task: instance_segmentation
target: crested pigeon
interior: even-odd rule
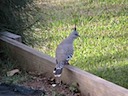
[[[76,26],[71,34],[70,32],[70,35],[59,44],[56,50],[56,65],[53,71],[55,77],[60,77],[63,69],[64,65],[68,65],[69,63],[68,62],[72,57],[74,49],[73,46],[73,42],[78,36],[79,38],[79,35],[76,29]]]

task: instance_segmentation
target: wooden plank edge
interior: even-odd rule
[[[22,42],[21,36],[19,35],[17,35],[7,31],[3,31],[5,32],[0,32],[0,35],[2,35],[9,38],[13,39],[17,41]]]
[[[65,66],[65,68],[61,78],[62,78],[63,81],[69,83],[75,82],[79,83],[79,88],[81,91],[83,95],[84,96],[128,96],[128,90],[122,87],[110,82],[105,80],[101,78],[84,71],[81,70],[75,67],[71,66]],[[18,54],[18,56],[21,55],[25,56],[22,53],[23,51],[28,53],[28,55],[32,55],[38,59],[38,58],[42,59],[42,61],[40,61],[42,65],[39,65],[40,67],[44,65],[45,65],[45,67],[49,69],[50,70],[45,69],[49,72],[46,73],[52,74],[52,68],[53,69],[55,65],[55,61],[54,58],[53,58],[38,51],[34,50],[34,49],[27,46],[14,40],[10,39],[6,37],[2,36],[1,38],[0,36],[0,42],[6,43],[6,45],[10,45],[7,47],[11,48],[12,45],[14,49],[19,49],[16,51],[18,51],[22,50],[21,54]],[[40,70],[37,69],[35,70],[43,73],[45,71],[40,69]],[[48,62],[47,65],[45,64],[43,64],[43,60],[45,60]],[[18,58],[19,62],[21,61]],[[28,61],[26,62],[31,63],[33,62],[28,62]],[[19,52],[14,53],[16,54]],[[26,60],[25,58],[24,60]],[[52,76],[54,75],[50,75]],[[38,67],[38,64],[37,65]]]

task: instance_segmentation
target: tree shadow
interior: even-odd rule
[[[26,38],[30,38],[29,37],[24,36],[25,32],[28,33],[33,30],[30,28],[36,23],[39,21],[41,16],[39,18],[39,15],[36,15],[38,13],[39,14],[39,9],[34,2],[34,0],[1,0],[0,3],[0,31],[8,31],[22,36],[24,42],[25,37]],[[28,29],[29,29],[29,31],[25,31]]]

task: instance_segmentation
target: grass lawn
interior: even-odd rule
[[[76,40],[75,41],[74,45],[75,49],[74,55],[71,61],[70,60],[71,65],[75,66],[94,74],[124,87],[128,88],[128,0],[52,0],[50,1],[40,2],[39,7],[41,7],[40,14],[42,14],[43,21],[42,19],[37,25],[33,26],[33,32],[24,35],[29,36],[29,38],[27,38],[25,42],[30,46],[34,47],[36,49],[41,51],[54,57],[55,55],[55,50],[57,46],[63,39],[69,35],[74,25],[75,22],[77,26],[77,29],[81,37]]]

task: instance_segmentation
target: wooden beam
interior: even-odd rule
[[[3,31],[5,32],[0,32],[0,35],[13,39],[17,41],[22,42],[21,37],[22,36],[11,33],[7,31]]]
[[[75,82],[79,84],[79,88],[82,94],[82,96],[128,96],[128,90],[122,87],[110,82],[103,79],[87,72],[81,70],[75,67],[68,65],[69,66],[65,66],[64,70],[61,78],[64,82],[69,83]],[[28,71],[31,71],[45,74],[49,77],[54,75],[53,74],[52,72],[55,66],[55,59],[51,57],[25,45],[21,43],[6,37],[2,36],[0,38],[0,47],[5,47],[5,46],[10,50],[10,54],[13,58],[14,60],[18,61],[19,65],[24,69]]]

